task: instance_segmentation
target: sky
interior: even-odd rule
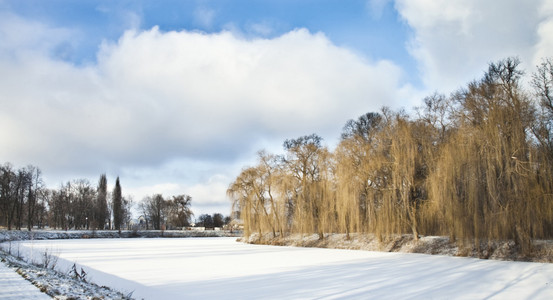
[[[330,149],[334,147],[346,122],[368,112],[378,112],[382,106],[409,111],[426,96],[436,92],[448,94],[481,77],[489,62],[512,56],[518,57],[527,73],[531,73],[544,57],[553,57],[553,0],[351,0],[345,1],[317,0],[196,0],[138,1],[0,0],[0,163],[9,162],[18,168],[31,164],[40,167],[46,185],[52,189],[69,180],[85,178],[95,185],[101,174],[106,173],[111,187],[119,175],[124,194],[138,202],[148,195],[160,193],[167,197],[180,194],[192,195],[192,209],[196,215],[219,212],[228,215],[231,208],[225,190],[244,167],[255,164],[257,151],[262,149],[281,154],[283,140],[316,133]]]

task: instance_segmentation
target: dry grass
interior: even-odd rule
[[[319,239],[319,234],[304,235],[300,234],[293,234],[282,237],[275,237],[271,234],[253,234],[249,237],[238,238],[239,241],[254,244],[260,244],[280,246],[310,247],[340,249],[391,252],[416,253],[435,255],[457,256],[510,261],[524,261],[553,263],[553,241],[538,240],[533,243],[532,251],[528,254],[523,254],[520,248],[512,241],[489,241],[480,243],[480,250],[471,243],[451,243],[448,237],[432,236],[423,236],[416,240],[410,235],[396,235],[381,242],[372,234],[350,234],[348,239],[347,234],[327,234],[323,239]]]

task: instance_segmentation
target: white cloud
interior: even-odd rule
[[[310,34],[305,30],[296,30],[274,39],[243,40],[228,32],[213,34],[182,32],[161,33],[155,28],[141,33],[129,32],[116,44],[104,47],[100,57],[100,69],[114,86],[113,90],[133,99],[133,113],[140,113],[140,117],[150,117],[146,130],[166,131],[165,135],[175,141],[177,146],[189,154],[219,153],[219,148],[228,147],[254,136],[274,132],[283,135],[306,133],[322,130],[326,132],[348,119],[357,115],[356,111],[375,109],[393,99],[400,73],[398,68],[386,61],[370,64],[347,50],[333,46],[323,34]],[[173,117],[157,119],[156,115]],[[160,128],[156,128],[156,121],[161,121]]]
[[[438,0],[396,0],[396,9],[414,31],[414,35],[409,46],[411,53],[418,61],[424,84],[431,90],[449,92],[463,85],[467,82],[481,77],[488,63],[509,56],[519,56],[527,68],[531,68],[536,56],[553,52],[550,44],[549,23],[551,13],[546,13],[549,17],[539,16],[544,13],[541,7],[548,1],[536,0],[523,1],[511,0],[498,2],[493,0]]]
[[[0,12],[0,57],[15,58],[19,56],[40,53],[46,53],[50,54],[58,48],[72,43],[72,40],[78,39],[78,32],[65,28],[56,28],[34,21],[30,21],[13,14],[5,12]]]
[[[229,199],[227,198],[226,193],[230,182],[233,178],[221,175],[215,175],[207,181],[209,182],[194,185],[186,187],[186,190],[189,195],[193,195],[192,208],[197,217],[198,216],[203,213],[212,214],[217,212],[228,216],[231,212],[231,204]]]
[[[17,19],[23,27],[30,26],[35,35],[22,43],[15,38],[16,27],[3,27],[4,35],[15,37],[0,41],[0,61],[0,119],[2,144],[0,157],[17,165],[35,164],[43,169],[45,177],[52,176],[61,181],[62,175],[87,176],[95,183],[100,173],[107,172],[113,176],[120,175],[126,193],[136,191],[135,200],[140,200],[142,194],[150,191],[165,192],[181,191],[194,196],[197,207],[226,203],[224,192],[236,169],[235,162],[256,151],[258,146],[315,132],[328,139],[337,138],[345,121],[369,111],[377,111],[382,105],[397,106],[402,71],[390,61],[371,62],[348,50],[335,46],[324,34],[298,29],[272,39],[246,39],[229,32],[210,34],[195,32],[161,32],[156,28],[144,31],[128,31],[116,42],[102,44],[97,63],[79,67],[52,57],[51,50],[72,36],[67,31]],[[186,169],[189,174],[205,172],[202,179],[166,175],[155,176],[168,170],[166,164],[177,160],[206,162]],[[131,178],[132,170],[144,170],[143,178]],[[139,184],[150,188],[140,190]]]
[[[553,1],[543,1],[542,5],[540,8],[540,15],[539,13],[540,20],[537,31],[538,37],[538,41],[535,47],[535,53],[534,57],[533,62],[536,65],[540,63],[542,58],[549,57],[553,57]]]

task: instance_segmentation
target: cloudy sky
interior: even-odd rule
[[[85,178],[96,184],[100,174],[106,173],[111,184],[120,176],[124,194],[139,202],[146,194],[161,193],[168,196],[184,193],[193,196],[194,213],[230,213],[230,204],[225,195],[226,188],[244,166],[254,164],[257,150],[281,151],[284,139],[318,133],[330,148],[334,146],[345,122],[369,111],[377,111],[383,106],[410,109],[434,91],[449,93],[482,75],[489,62],[510,56],[518,56],[529,73],[542,57],[553,56],[553,1],[547,0],[333,0],[196,0],[140,1],[0,0],[0,163],[9,162],[18,168],[31,163],[41,168],[47,185],[53,188],[70,179]]]

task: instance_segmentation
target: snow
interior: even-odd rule
[[[5,262],[0,262],[0,298],[6,300],[34,299],[39,300],[47,300],[51,299],[49,296],[39,291],[39,289],[31,283],[27,281],[13,270],[8,268],[4,263]]]
[[[60,258],[56,267],[68,271],[74,263],[88,273],[87,278],[101,286],[110,286],[126,294],[131,293],[133,298],[156,299],[236,298],[245,299],[338,299],[342,298],[355,299],[433,299],[551,299],[553,292],[553,264],[497,261],[445,256],[332,249],[286,247],[255,245],[236,242],[234,238],[155,238],[151,239],[104,239],[28,241],[20,242],[20,250],[27,259],[38,261],[45,249],[55,249]]]
[[[26,262],[14,256],[1,252],[0,253],[2,263],[9,267],[2,270],[7,278],[13,278],[14,282],[14,287],[21,290],[15,295],[10,282],[6,280],[6,284],[10,284],[10,288],[0,288],[0,299],[34,299],[37,291],[45,292],[37,299],[51,299],[47,295],[59,300],[80,299],[96,300],[101,299],[130,299],[124,295],[105,286],[101,287],[85,280],[75,278],[75,276],[66,272],[60,272],[51,269],[52,263],[49,268],[40,267],[34,264]],[[12,254],[16,255],[16,248]]]
[[[167,237],[175,237],[179,238],[188,237],[236,237],[240,236],[240,232],[232,232],[220,230],[205,230],[201,231],[195,230],[168,230],[164,231],[158,230],[124,230],[120,232],[112,230],[70,230],[66,231],[56,230],[35,230],[31,231],[23,230],[0,230],[0,242],[23,240],[39,240],[62,239],[77,239],[100,238],[144,238]]]

